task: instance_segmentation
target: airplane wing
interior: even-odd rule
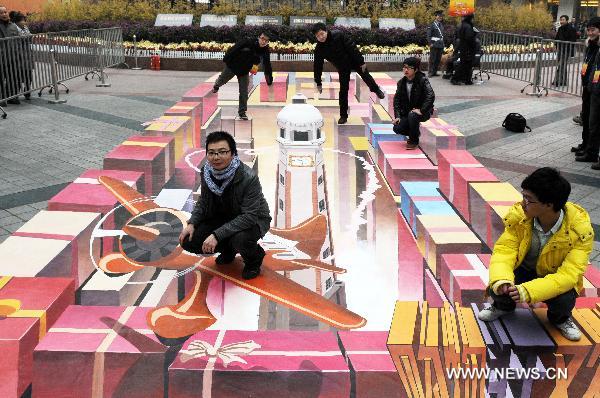
[[[141,194],[120,180],[106,176],[99,176],[98,180],[108,191],[112,193],[123,206],[134,216],[144,211],[160,207],[150,199]]]
[[[308,219],[302,223],[292,228],[286,229],[270,228],[269,232],[273,234],[289,240],[298,241],[296,248],[301,251],[307,254],[312,258],[317,258],[319,255],[327,234],[327,221],[325,215],[319,214]]]
[[[298,259],[294,258],[289,260],[275,257],[277,254],[288,253],[283,250],[270,250],[266,252],[267,255],[263,261],[263,265],[274,271],[291,271],[302,270],[310,268],[319,270],[332,272],[337,274],[346,273],[345,269],[336,267],[330,264],[319,261],[303,259]]]

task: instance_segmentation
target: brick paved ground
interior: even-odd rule
[[[2,150],[0,154],[0,242],[40,209],[45,208],[48,199],[88,168],[101,168],[104,154],[133,133],[143,130],[142,123],[162,114],[166,108],[176,102],[186,90],[210,76],[213,72],[198,72],[110,70],[110,88],[96,88],[95,82],[78,79],[68,83],[72,92],[65,97],[69,102],[61,105],[46,104],[47,95],[16,106],[8,106],[9,118],[0,122],[0,134],[2,138]],[[469,150],[501,179],[510,182],[518,188],[525,175],[538,167],[551,165],[557,167],[566,175],[573,185],[572,200],[584,206],[590,213],[596,232],[596,243],[592,258],[594,265],[600,268],[600,173],[589,169],[589,163],[577,163],[568,149],[579,142],[581,128],[572,122],[571,118],[580,112],[580,98],[557,94],[542,98],[528,97],[520,93],[523,83],[499,77],[493,75],[491,80],[482,85],[466,86],[452,86],[438,77],[431,80],[436,93],[436,106],[445,120],[458,126],[466,136]],[[513,134],[501,128],[502,121],[508,112],[519,112],[525,116],[534,131],[526,134]],[[402,73],[392,73],[395,78]]]

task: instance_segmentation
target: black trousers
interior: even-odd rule
[[[430,47],[429,68],[429,74],[432,75],[436,74],[438,71],[439,66],[442,56],[443,50],[445,49],[436,47]]]
[[[582,95],[582,107],[581,116],[583,129],[582,132],[582,148],[586,149],[589,139],[589,130],[590,108],[590,104],[591,100],[590,93],[586,86],[584,85]]]
[[[258,224],[250,228],[239,232],[227,238],[218,241],[215,251],[224,254],[234,254],[239,253],[243,259],[246,266],[260,266],[265,253],[261,246],[257,242],[262,236]],[[223,224],[223,222],[209,221],[196,226],[193,236],[191,241],[187,240],[182,244],[182,248],[187,251],[198,254],[207,254],[202,252],[202,245],[205,239]]]
[[[555,325],[565,322],[570,316],[576,302],[577,294],[574,289],[543,302],[548,306],[547,314],[548,320]],[[508,294],[500,295],[495,294],[490,287],[487,292],[494,300],[493,306],[500,310],[509,311],[513,311],[516,307],[516,303],[510,298]],[[515,271],[515,284],[519,284],[538,278],[536,272],[527,269],[523,267],[518,267]]]
[[[408,117],[401,117],[399,123],[393,126],[393,130],[396,134],[400,134],[405,135],[409,137],[408,141],[411,143],[418,144],[420,135],[420,123],[424,121],[425,117],[414,112],[409,112]]]
[[[586,146],[586,154],[598,158],[600,151],[600,93],[590,94],[589,111],[589,124],[587,138],[588,138]]]
[[[348,98],[349,86],[351,70],[343,70],[338,72],[340,85],[339,98],[340,116],[347,118],[348,116]],[[376,92],[379,88],[379,87],[369,72],[366,67],[364,72],[359,68],[355,70],[362,79],[367,85],[371,92]]]

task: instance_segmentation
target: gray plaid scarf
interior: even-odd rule
[[[233,179],[236,172],[241,163],[237,154],[232,160],[228,167],[222,170],[216,170],[207,162],[204,167],[203,177],[208,187],[212,192],[218,196],[221,196],[224,190],[229,184]],[[221,182],[220,186],[216,184],[213,180],[213,178]]]

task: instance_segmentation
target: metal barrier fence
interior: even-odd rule
[[[54,98],[51,102],[56,103],[65,101],[59,99],[58,86],[61,85],[69,92],[64,82],[79,76],[92,77],[97,76],[100,81],[99,86],[107,86],[105,68],[125,63],[125,56],[121,28],[108,28],[46,33],[0,39],[0,101],[10,100],[21,95],[30,95],[37,90],[39,96],[45,88],[49,88],[50,92],[54,91]],[[0,107],[1,117],[6,118],[4,110]]]
[[[533,89],[528,95],[541,96],[544,92],[548,95],[548,90],[556,91],[574,95],[581,95],[581,88],[580,73],[585,53],[585,45],[581,42],[568,42],[546,39],[539,37],[496,32],[482,31],[480,35],[481,42],[484,53],[481,60],[481,69],[487,72],[529,83],[520,92],[524,92],[530,85]]]

